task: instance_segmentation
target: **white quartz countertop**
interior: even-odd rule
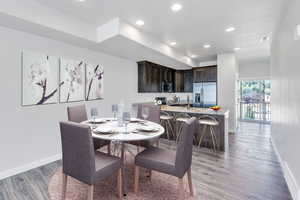
[[[162,111],[171,112],[189,113],[194,114],[212,115],[221,115],[227,117],[229,116],[229,110],[220,108],[222,109],[218,110],[220,111],[215,111],[209,108],[203,108],[191,107],[189,108],[181,106],[176,106],[162,105],[161,108]]]

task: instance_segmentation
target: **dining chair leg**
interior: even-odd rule
[[[190,168],[187,173],[188,177],[188,182],[191,196],[194,196],[195,195],[194,190],[193,184],[192,181],[192,177],[191,168]]]
[[[87,200],[93,200],[93,199],[94,185],[88,185],[88,191]]]
[[[137,166],[135,166],[134,179],[134,193],[138,194],[136,193],[138,193],[139,183],[139,167]]]
[[[184,200],[184,189],[183,178],[178,178],[178,188],[179,198],[180,200]]]
[[[116,179],[118,179],[117,183],[118,181],[117,185],[118,183],[118,195],[119,199],[122,199],[123,195],[122,186],[123,188],[122,183],[122,170],[121,167],[118,171],[118,178]]]
[[[65,200],[66,196],[67,184],[67,178],[68,176],[67,175],[63,173],[63,175],[62,179],[63,177],[62,182],[62,200]]]

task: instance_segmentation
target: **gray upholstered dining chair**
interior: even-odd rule
[[[138,154],[135,159],[135,174],[134,189],[135,193],[138,193],[139,175],[139,169],[140,167],[172,175],[178,178],[179,183],[178,187],[180,200],[184,198],[184,192],[183,177],[187,172],[189,185],[191,195],[194,196],[194,187],[193,189],[191,170],[192,159],[193,141],[198,122],[196,118],[194,117],[184,123],[183,128],[183,133],[178,143],[176,152],[155,147],[151,147]]]
[[[142,109],[146,107],[147,108],[149,109],[149,115],[147,119],[149,121],[160,124],[160,107],[155,105],[149,104],[137,104],[138,108],[137,118],[143,119],[142,114]],[[129,143],[137,146],[137,150],[139,153],[139,146],[147,148],[156,143],[158,146],[159,144],[159,138],[158,138],[147,141],[137,141],[131,142]]]
[[[68,176],[72,177],[88,185],[88,200],[93,200],[93,194],[94,184],[99,181],[102,181],[111,176],[118,171],[118,195],[121,200],[122,196],[122,164],[121,160],[117,157],[106,154],[98,151],[94,151],[91,131],[89,126],[77,123],[71,122],[60,122],[60,126],[62,146],[63,177],[62,195],[62,199],[64,200],[66,196],[67,184],[67,180]]]
[[[86,109],[85,105],[77,105],[79,106],[75,106],[69,107],[67,108],[68,118],[68,120],[74,122],[79,123],[88,120]],[[111,152],[110,141],[107,141],[99,139],[94,138],[94,149],[96,150],[102,147],[107,145],[107,150],[110,155]]]

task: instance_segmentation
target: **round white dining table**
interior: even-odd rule
[[[165,129],[159,124],[145,120],[137,119],[133,118],[127,126],[127,132],[125,126],[119,127],[117,119],[109,118],[98,118],[94,121],[97,123],[93,123],[93,120],[82,122],[86,124],[91,124],[91,126],[94,126],[92,130],[92,134],[93,138],[96,138],[104,140],[117,141],[122,142],[139,141],[143,141],[158,138],[165,132]],[[150,129],[153,128],[153,131]]]
[[[125,126],[119,126],[118,121],[113,118],[98,118],[94,120],[90,120],[82,122],[84,124],[89,124],[92,128],[92,134],[93,138],[97,138],[99,139],[112,141],[116,143],[121,143],[121,159],[124,165],[125,161],[124,151],[126,151],[125,146],[126,142],[151,140],[160,137],[166,130],[159,124],[145,120],[138,119],[134,118],[131,119],[130,124],[129,122],[126,129]],[[126,186],[125,181],[123,185],[124,196],[126,196]],[[123,177],[124,179],[124,173],[122,173]],[[129,149],[126,150],[130,152]]]

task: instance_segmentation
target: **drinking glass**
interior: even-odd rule
[[[137,118],[138,112],[138,106],[133,104],[131,107],[131,117],[133,118]]]
[[[142,116],[144,120],[148,119],[149,115],[149,108],[147,107],[142,107]]]
[[[118,105],[117,104],[113,104],[112,107],[112,111],[114,119],[114,121],[117,117],[118,109]]]
[[[93,128],[96,128],[96,118],[98,115],[98,109],[96,108],[91,108],[91,115],[93,122]]]
[[[130,122],[131,119],[130,112],[124,112],[123,115],[123,121],[125,125],[125,133],[128,133],[127,127]]]

